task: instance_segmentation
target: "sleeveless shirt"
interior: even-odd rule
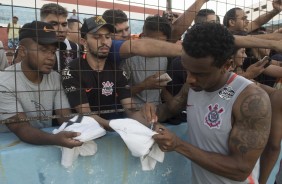
[[[189,91],[187,105],[188,138],[189,142],[193,145],[205,151],[219,153],[227,156],[229,152],[228,147],[228,141],[230,132],[232,128],[231,120],[233,104],[242,91],[252,82],[232,72],[228,81],[223,87],[213,92],[201,91],[197,92],[191,89]],[[243,182],[237,182],[210,172],[207,170],[192,162],[192,184],[222,184],[220,183],[228,184],[247,183],[247,180]]]

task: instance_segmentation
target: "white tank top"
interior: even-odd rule
[[[193,145],[203,150],[211,152],[219,153],[224,155],[228,155],[228,139],[232,126],[231,122],[232,108],[235,101],[242,91],[252,82],[232,72],[229,79],[225,85],[217,91],[211,92],[202,91],[198,92],[190,89],[188,94],[187,111],[188,133],[189,142]],[[247,183],[248,182],[237,182],[221,176],[219,176],[206,170],[192,162],[192,184],[218,184],[222,183],[227,184]]]

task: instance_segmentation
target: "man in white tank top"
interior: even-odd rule
[[[255,85],[250,81],[233,73],[227,71],[231,62],[230,58],[234,53],[234,37],[229,33],[227,29],[218,24],[206,23],[194,25],[191,29],[185,36],[183,43],[182,63],[188,74],[186,83],[178,95],[171,101],[164,105],[159,107],[157,112],[159,117],[169,116],[177,112],[186,106],[188,127],[188,142],[182,140],[163,126],[157,124],[154,129],[159,133],[153,137],[163,151],[176,151],[192,161],[192,184],[249,183],[258,183],[256,175],[252,172],[267,142],[270,130],[271,116],[271,107],[268,95],[260,88]]]

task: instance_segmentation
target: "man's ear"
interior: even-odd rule
[[[87,43],[85,38],[81,38],[80,41],[80,45],[81,43],[84,47],[88,44]]]
[[[87,43],[85,38],[80,38],[80,43],[83,47],[83,53],[86,54],[88,52]]]
[[[83,41],[81,40],[84,38],[79,38],[79,44],[82,45],[83,45]]]
[[[231,19],[228,21],[229,27],[234,27],[235,25],[235,20],[233,19]]]
[[[22,59],[27,56],[27,51],[25,47],[26,46],[19,45],[18,50],[17,58],[18,57]]]

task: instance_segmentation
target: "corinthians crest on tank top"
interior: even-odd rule
[[[229,154],[228,145],[229,134],[232,128],[231,120],[233,104],[242,91],[252,82],[232,72],[225,85],[221,88],[212,92],[201,91],[197,92],[191,89],[189,91],[187,105],[188,138],[190,143],[203,150],[210,152],[219,153],[225,155]],[[192,161],[192,183],[208,183],[212,184],[217,183],[217,184],[224,183],[247,183],[245,182],[237,182],[212,173],[195,164]]]

